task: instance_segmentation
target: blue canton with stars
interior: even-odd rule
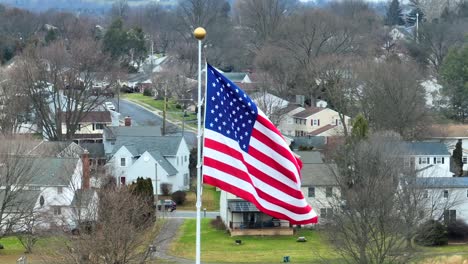
[[[249,147],[250,138],[258,113],[257,107],[253,101],[238,87],[215,69],[211,65],[207,65],[207,84],[206,107],[205,128],[212,130],[238,142],[241,149],[247,152]]]

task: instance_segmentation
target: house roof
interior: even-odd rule
[[[306,109],[305,110],[295,114],[293,117],[298,118],[306,119],[308,117],[314,114],[326,109],[326,108],[311,107]]]
[[[91,203],[96,192],[94,189],[78,189],[80,190],[76,190],[72,201],[71,204],[72,207],[88,207]]]
[[[428,129],[428,133],[430,138],[467,138],[468,136],[468,125],[464,124],[448,124],[446,125],[433,125]]]
[[[245,201],[232,201],[228,203],[228,209],[232,212],[258,212],[260,211],[253,203]]]
[[[113,155],[117,151],[124,145],[133,155],[140,155],[147,151],[149,152],[154,151],[158,151],[161,155],[166,156],[175,156],[183,138],[182,136],[164,136],[142,137],[133,137],[121,137],[117,138],[115,145],[113,149]]]
[[[247,73],[239,72],[226,72],[222,73],[224,76],[233,82],[240,82],[246,77]]]
[[[421,177],[416,179],[417,184],[422,187],[433,188],[468,188],[468,177]]]
[[[450,155],[449,151],[444,143],[436,142],[405,142],[404,141],[403,146],[407,152],[408,151],[411,155],[442,155],[440,156]]]
[[[316,136],[324,132],[334,128],[337,126],[335,125],[327,124],[329,125],[324,126],[313,131],[308,134],[308,135],[315,136]]]
[[[148,153],[158,162],[158,163],[168,174],[169,175],[175,175],[178,173],[177,169],[174,168],[171,163],[167,161],[167,159],[163,157],[159,151],[152,151]]]
[[[323,163],[321,164],[315,163],[315,164],[312,163],[308,164],[304,164],[301,171],[302,179],[302,186],[326,186],[337,185],[335,175],[333,171],[337,172],[337,168],[336,165]]]
[[[69,141],[40,141],[28,154],[31,155],[35,155],[45,157],[79,157],[83,153],[83,149],[80,148],[76,143]]]
[[[110,123],[112,122],[111,115],[109,111],[105,110],[106,111],[90,111],[86,113],[83,113],[83,116],[79,122],[80,123]],[[63,118],[64,113],[60,113],[60,118]],[[69,112],[67,112],[67,115],[69,115]]]
[[[296,109],[301,108],[302,108],[301,106],[296,104],[290,103],[285,107],[280,109],[279,111],[282,113],[288,113]]]
[[[84,115],[80,122],[83,123],[111,123],[112,121],[111,116],[109,111],[90,111]]]
[[[323,164],[322,154],[318,151],[294,151],[300,158],[303,164]]]
[[[113,140],[114,140],[118,137],[146,137],[161,136],[161,127],[159,126],[110,126],[104,128],[104,133],[106,133],[106,139]]]
[[[31,166],[34,166],[32,170],[34,174],[32,175],[30,183],[31,185],[48,186],[66,186],[70,184],[71,179],[76,167],[79,160],[78,158],[28,158],[34,164]]]
[[[92,158],[101,158],[105,157],[105,154],[104,147],[103,143],[80,143],[80,147],[87,150],[89,152],[89,156]]]

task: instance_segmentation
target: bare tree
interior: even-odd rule
[[[251,42],[253,46],[257,50],[274,35],[283,21],[283,19],[294,11],[297,6],[297,1],[293,0],[242,0],[236,2],[234,9],[237,22],[241,28],[248,28],[253,33],[254,37],[252,37]]]
[[[407,139],[417,138],[421,133],[426,123],[428,117],[425,98],[425,91],[419,82],[421,76],[416,66],[409,62],[402,62],[397,59],[384,62],[370,62],[363,65],[358,71],[358,75],[361,80],[358,93],[361,110],[369,121],[370,126],[375,130],[390,130],[395,131]]]
[[[71,139],[78,128],[78,124],[87,113],[101,106],[105,98],[100,94],[105,94],[107,89],[112,89],[115,78],[113,78],[113,66],[106,55],[100,52],[99,45],[95,40],[83,39],[67,43],[63,41],[57,41],[46,47],[28,50],[16,63],[12,77],[19,91],[27,95],[35,115],[38,126],[42,129],[42,133],[50,140],[56,140]],[[98,82],[108,83],[104,88],[97,90],[93,86]]]
[[[336,152],[333,159],[338,168],[335,174],[336,183],[339,191],[330,206],[334,215],[324,231],[338,254],[349,263],[405,263],[403,256],[396,253],[404,247],[404,242],[401,238],[401,220],[399,216],[399,209],[395,201],[397,195],[401,165],[400,161],[399,138],[388,134],[370,136],[368,140],[362,140],[345,145]]]
[[[33,175],[42,173],[44,166],[32,158],[27,156],[27,154],[33,146],[33,141],[27,138],[20,138],[9,136],[3,136],[0,141],[0,237],[10,233],[21,225],[26,218],[30,216],[31,209],[37,201],[32,195],[35,191],[31,191],[27,188],[32,182]]]
[[[60,263],[74,263],[78,264],[85,263],[104,263],[108,264],[145,263],[148,254],[141,248],[148,248],[149,244],[148,237],[155,235],[156,229],[152,216],[144,213],[155,209],[152,207],[148,208],[149,204],[141,201],[139,197],[134,195],[127,188],[114,188],[112,184],[99,192],[99,209],[94,222],[87,225],[82,225],[79,234],[74,237],[69,237],[64,244],[57,248],[57,252],[61,255]]]

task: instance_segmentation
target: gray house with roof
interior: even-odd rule
[[[109,160],[106,166],[108,173],[117,178],[117,182],[121,185],[125,185],[135,181],[139,177],[152,179],[153,184],[153,188],[157,194],[162,194],[162,185],[168,185],[170,192],[189,189],[189,159],[190,151],[187,144],[182,136],[143,136],[139,134],[139,136],[122,135],[118,135],[113,143],[105,150]]]
[[[440,142],[405,142],[403,144],[404,150],[408,153],[404,159],[404,166],[414,168],[418,177],[453,177],[453,174],[450,170],[450,154],[445,144]]]
[[[89,166],[88,156],[84,155],[80,158],[70,157],[41,157],[29,156],[25,158],[30,167],[21,172],[27,181],[25,181],[24,185],[14,190],[5,197],[5,192],[0,192],[0,196],[1,204],[5,204],[5,199],[9,200],[14,199],[10,204],[6,201],[7,206],[3,215],[3,217],[15,223],[11,231],[19,231],[24,230],[24,223],[27,223],[26,219],[34,217],[34,229],[51,229],[69,230],[75,228],[80,220],[88,220],[96,215],[96,208],[98,201],[97,193],[92,189],[89,188],[89,170],[85,169]]]

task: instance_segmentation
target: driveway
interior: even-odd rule
[[[156,260],[156,258],[170,261],[176,263],[192,263],[195,261],[173,256],[168,254],[170,245],[178,231],[184,220],[180,218],[174,218],[172,219],[168,219],[164,224],[159,233],[155,239],[153,244],[156,245],[156,251],[152,253],[151,258]]]

